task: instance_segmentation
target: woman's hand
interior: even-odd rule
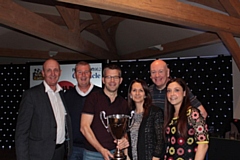
[[[152,160],[160,160],[160,158],[156,157],[152,157]]]
[[[197,151],[195,155],[195,159],[193,160],[204,160],[205,158],[206,152],[207,154],[208,147],[208,143],[202,143],[198,144],[198,146]]]
[[[114,140],[115,143],[117,143],[117,148],[121,150],[126,148],[129,147],[129,143],[127,139],[124,137],[123,138],[118,140]]]

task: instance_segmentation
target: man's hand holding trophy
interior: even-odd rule
[[[134,112],[134,111],[131,112],[131,116],[122,114],[116,114],[110,115],[106,117],[106,115],[105,111],[101,111],[100,114],[100,118],[104,126],[111,134],[115,140],[115,141],[117,144],[116,151],[114,152],[114,156],[113,160],[126,160],[126,157],[121,149],[122,148],[128,146],[129,146],[129,144],[126,138],[123,138],[125,134],[133,124],[133,121],[130,122],[131,118],[132,119]],[[105,123],[103,119],[105,119],[107,122],[107,126]]]

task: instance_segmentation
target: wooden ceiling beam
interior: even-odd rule
[[[111,17],[109,18],[105,21],[104,21],[103,25],[105,30],[106,29],[107,30],[108,29],[116,25],[117,25],[124,20],[125,20],[125,18],[119,17]]]
[[[107,34],[107,39],[110,39],[112,44],[115,48],[114,50],[116,50],[115,40],[116,31],[120,22],[121,22],[126,19],[125,18],[119,17],[111,17],[109,18],[103,22],[102,21],[103,30],[105,30],[101,32],[107,32],[103,34]],[[85,30],[86,31],[87,31],[98,37],[103,40],[103,35],[100,34],[99,30],[99,26],[97,24],[96,20],[89,20],[89,22],[85,21],[84,23],[81,23],[81,27],[83,26]],[[107,45],[106,41],[105,42]],[[94,14],[93,12],[92,14]],[[85,27],[84,25],[85,23]]]
[[[13,57],[34,59],[46,59],[50,58],[49,51],[45,51],[31,50],[22,50],[14,49],[0,48],[0,56],[3,57]],[[94,58],[81,54],[77,53],[63,52],[58,52],[56,56],[53,57],[57,60],[91,60],[95,59]]]
[[[230,16],[238,18],[240,18],[240,1],[238,0],[227,0],[229,1],[223,0],[219,0],[219,1],[223,6]]]
[[[56,6],[56,7],[58,11],[62,17],[66,24],[69,30],[75,32],[80,32],[80,13],[79,9],[76,9],[63,6],[57,5]]]
[[[96,25],[97,22],[93,21],[95,20],[84,20],[86,21],[81,21],[80,28],[80,32],[81,32],[87,28],[89,28]],[[99,36],[99,38],[100,38],[100,37]]]
[[[238,44],[234,38],[233,34],[231,33],[226,32],[222,31],[219,31],[218,34],[219,36],[222,40],[226,47],[229,51],[233,58],[239,70],[240,70],[240,48]],[[226,10],[230,16],[233,16],[237,18],[240,18],[240,1],[238,0],[227,0],[229,1],[223,0],[219,0],[220,2]]]
[[[109,0],[100,1],[96,0],[59,0],[59,1],[91,7],[109,10],[128,14],[146,18],[168,22],[175,24],[181,25],[208,31],[219,33],[219,35],[233,56],[239,68],[240,67],[239,63],[240,59],[238,51],[238,44],[233,37],[233,33],[234,34],[240,37],[240,18],[235,18],[236,13],[235,13],[238,9],[234,12],[229,13],[230,15],[233,14],[234,16],[230,16],[216,12],[182,3],[175,0],[162,1],[156,0],[150,0],[152,1],[144,0],[117,0],[113,1]],[[147,49],[133,53],[121,56],[121,58],[126,59],[134,59],[150,57],[168,53],[172,50],[176,51],[186,49],[193,47],[201,46],[201,42],[196,42],[196,40],[202,41],[203,45],[207,43],[207,39],[202,40],[202,36],[207,36],[209,39],[209,43],[220,40],[216,35],[210,35],[202,34],[197,36],[199,38],[194,37],[162,45],[164,49],[163,51],[152,51],[151,49]],[[233,5],[234,4],[238,4],[237,0],[231,0],[230,5],[224,7],[225,10],[231,10]],[[236,6],[239,8],[240,4]],[[229,45],[231,41],[232,45]],[[237,51],[234,51],[235,48]]]
[[[228,49],[232,56],[239,70],[240,70],[240,48],[238,44],[235,39],[231,33],[223,32],[218,32],[218,34],[225,45],[227,49]]]
[[[56,16],[52,16],[44,14],[39,14],[42,16],[55,22],[58,22],[60,26],[61,25],[67,25],[70,30],[76,32],[80,32],[84,30],[85,29],[91,33],[94,34],[104,41],[108,47],[112,55],[113,54],[117,54],[117,51],[115,43],[115,35],[110,36],[108,32],[110,27],[111,27],[118,24],[124,20],[124,18],[120,17],[111,17],[106,20],[103,22],[98,14],[92,13],[91,13],[93,17],[93,20],[85,20],[80,23],[79,14],[80,14],[78,9],[66,8],[68,7],[60,6],[56,6],[59,12],[62,16],[62,18]],[[59,19],[61,19],[63,18],[66,23],[67,24],[63,24],[63,22]],[[100,33],[96,35],[96,31]],[[78,21],[74,20],[78,18]],[[92,30],[96,30],[93,33]],[[74,13],[78,12],[77,14]],[[75,22],[74,24],[72,23]],[[76,25],[79,24],[78,26]],[[89,28],[88,30],[86,29]]]
[[[174,52],[184,50],[202,46],[211,44],[219,42],[221,42],[221,41],[218,36],[218,35],[211,33],[205,33],[201,34],[191,37],[176,41],[171,42],[164,44],[160,45],[164,48],[163,49],[161,52],[159,49],[150,49],[150,48],[139,51],[121,56],[121,59],[134,59],[149,58]]]
[[[40,13],[35,13],[46,19],[60,26],[66,26],[66,23],[61,16],[52,15]]]
[[[240,37],[240,20],[239,16],[240,10],[239,0],[226,0],[210,1],[214,3],[208,5],[214,8],[220,8],[219,3],[225,12],[227,10],[230,16],[211,11],[173,0],[164,1],[154,0],[150,1],[146,0],[114,0],[116,1],[108,0],[101,1],[97,0],[59,0],[59,1],[76,4],[119,12],[155,20],[162,21],[197,29],[215,32],[219,34],[219,38],[216,34],[207,33],[177,41],[168,43],[162,45],[164,49],[163,51],[147,49],[121,56],[121,59],[137,59],[157,56],[182,50],[219,42],[221,37],[223,42],[231,53],[239,68],[240,65],[239,46],[237,47],[234,36]],[[101,23],[102,32],[99,32],[99,24],[96,20],[88,21],[81,21],[79,15],[75,9],[60,6],[58,9],[63,18],[53,21],[46,20],[54,17],[45,15],[48,19],[45,19],[43,14],[38,15],[18,5],[10,0],[0,0],[0,23],[22,31],[46,40],[73,50],[79,52],[84,59],[84,55],[87,59],[94,57],[96,59],[119,59],[118,55],[109,53],[108,51],[92,43],[81,38],[77,30],[81,31],[84,29],[100,37],[106,42],[106,37],[103,33],[104,30],[109,32],[110,39],[114,39],[117,26],[124,18],[113,17]],[[64,29],[56,24],[60,24],[60,23],[68,26],[71,31]],[[61,55],[66,58],[74,55],[66,53]],[[79,20],[77,21],[68,20],[72,17]],[[205,0],[194,0],[200,2]],[[60,57],[61,53],[58,54]]]
[[[105,21],[104,22],[103,24],[104,28],[108,33],[111,38],[111,39],[115,45],[116,48],[116,35],[117,29],[120,23],[121,22],[125,20],[125,18],[119,17],[111,17],[109,18]]]
[[[93,20],[97,22],[96,26],[100,36],[101,36],[101,38],[105,43],[112,54],[116,54],[117,56],[117,52],[116,45],[112,42],[114,42],[111,38],[108,33],[108,30],[104,28],[103,23],[100,16],[98,15],[100,14],[92,13],[91,14],[91,15],[93,19]]]
[[[219,11],[226,12],[226,11],[219,1],[220,0],[187,0],[187,1],[196,3],[206,6],[219,10]]]
[[[104,29],[108,29],[112,27],[113,26],[117,25],[124,20],[125,20],[125,18],[119,17],[114,17],[114,16],[109,18],[103,22]],[[63,17],[52,15],[40,13],[35,13],[49,20],[50,21],[51,21],[58,25],[62,26],[66,26],[66,24],[62,18]],[[80,27],[83,28],[88,28],[86,27],[93,29],[93,30],[97,30],[96,25],[95,25],[97,22],[93,20],[84,20],[80,19]],[[85,27],[82,27],[83,26]]]
[[[91,57],[98,59],[117,59],[118,57],[117,55],[111,54],[106,50],[80,37],[80,32],[79,34],[73,33],[42,17],[24,8],[10,0],[0,0],[0,23],[35,36],[46,40],[59,45],[81,53]]]
[[[238,0],[186,0],[192,2],[193,2],[216,9],[227,13],[233,17],[240,18],[239,15],[239,11],[237,11],[234,9],[234,5],[235,6],[240,6],[240,1]],[[238,8],[240,9],[239,7]]]
[[[43,17],[56,24],[60,26],[66,26],[66,22],[64,21],[62,17],[53,15],[39,13],[35,13]],[[81,32],[85,29],[87,28],[91,28],[97,30],[97,27],[96,29],[95,24],[98,23],[93,20],[81,20],[80,18],[80,27],[79,31]]]
[[[102,9],[123,13],[127,13],[128,14],[146,18],[168,22],[175,24],[181,25],[208,31],[216,32],[220,30],[235,34],[240,38],[240,26],[237,24],[240,24],[240,19],[205,9],[194,6],[181,2],[174,0],[150,0],[152,1],[146,0],[113,0],[115,1],[109,0],[100,1],[98,0],[57,0],[59,1],[74,4]]]

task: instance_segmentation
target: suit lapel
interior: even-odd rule
[[[52,116],[54,120],[54,125],[56,125],[56,121],[53,109],[51,103],[51,101],[50,100],[47,92],[45,92],[45,87],[43,83],[41,85],[41,92],[39,92],[43,95],[41,96],[42,102],[40,103],[45,103],[46,107],[46,109],[49,111],[45,114],[52,114],[51,118]]]

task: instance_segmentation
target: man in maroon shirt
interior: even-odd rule
[[[85,146],[85,149],[83,155],[83,159],[88,160],[94,159],[95,160],[101,159],[108,160],[113,157],[112,152],[116,149],[116,145],[112,136],[110,132],[108,132],[102,123],[100,117],[100,112],[105,111],[107,116],[114,114],[127,114],[129,113],[126,100],[118,94],[118,89],[120,84],[122,83],[121,70],[118,66],[110,64],[104,68],[102,81],[104,85],[103,90],[92,93],[87,97],[82,113],[81,122],[81,131],[87,140],[88,141]],[[121,149],[125,148],[129,146],[129,144],[126,138],[122,138],[122,139],[118,141],[118,147]]]

